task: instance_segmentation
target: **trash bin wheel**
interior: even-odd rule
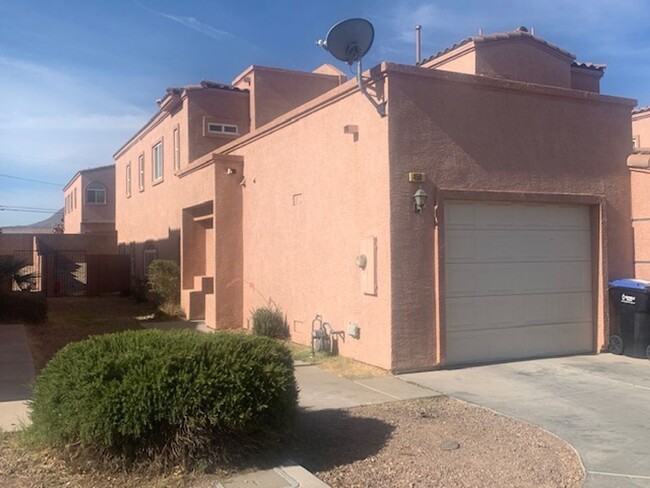
[[[624,348],[624,346],[623,341],[621,337],[617,335],[612,335],[611,337],[610,335],[609,351],[614,354],[620,355],[623,354]]]

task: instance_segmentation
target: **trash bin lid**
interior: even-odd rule
[[[617,287],[633,289],[644,290],[650,289],[650,281],[638,279],[622,279],[614,280],[609,282],[610,287]]]

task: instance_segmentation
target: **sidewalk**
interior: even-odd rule
[[[0,431],[12,431],[19,430],[21,425],[28,421],[26,400],[30,399],[35,376],[35,371],[24,328],[22,325],[0,325]]]
[[[330,409],[341,409],[364,405],[435,396],[436,392],[404,381],[391,376],[360,380],[350,380],[338,377],[307,363],[297,362],[295,372],[300,391],[299,406],[302,411],[314,411]],[[0,429],[7,431],[17,430],[28,420],[26,400],[30,398],[35,375],[26,335],[22,325],[0,325]],[[328,486],[301,466],[288,459],[284,464],[275,468],[239,475],[215,485],[214,488],[249,488],[253,487],[278,488],[324,488]],[[171,329],[180,324],[168,323],[162,327],[158,324],[151,324],[152,327]],[[196,328],[196,324],[184,323],[185,328]]]

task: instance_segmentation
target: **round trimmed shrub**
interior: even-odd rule
[[[279,308],[268,306],[264,306],[253,310],[252,314],[253,332],[255,334],[278,339],[284,339],[288,337],[288,329],[281,311]]]
[[[129,462],[156,459],[167,465],[191,466],[201,459],[228,459],[248,448],[268,445],[282,438],[290,426],[297,406],[297,391],[291,354],[286,347],[268,338],[223,333],[204,335],[186,331],[147,330],[125,332],[93,337],[87,340],[67,345],[49,362],[36,381],[31,407],[32,433],[37,440],[53,446],[77,446],[92,457],[115,456]]]

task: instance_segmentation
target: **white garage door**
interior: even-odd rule
[[[445,205],[446,334],[446,364],[463,364],[576,353],[592,351],[593,326],[592,317],[590,226],[588,207],[566,205],[449,201]]]

